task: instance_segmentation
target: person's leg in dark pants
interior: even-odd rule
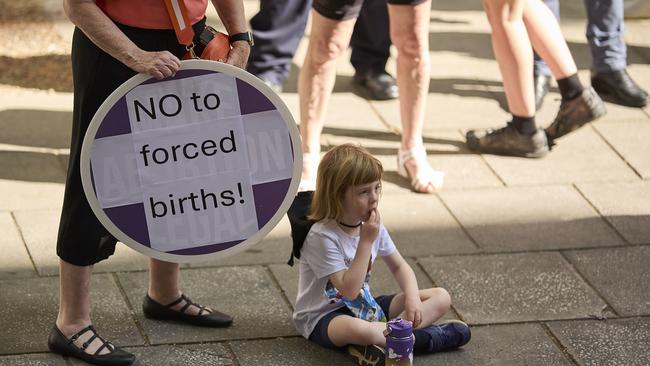
[[[643,90],[631,79],[626,70],[627,58],[627,51],[623,36],[624,31],[623,14],[623,0],[585,0],[585,5],[587,12],[587,30],[586,34],[592,55],[591,84],[604,100],[614,103],[634,107],[642,107],[646,105],[648,100],[648,94]]]
[[[312,2],[311,0],[260,0],[260,10],[250,21],[255,40],[255,44],[250,53],[247,70],[264,81],[277,91],[281,91],[282,85],[289,75],[292,60],[299,43],[303,36]]]
[[[398,90],[395,79],[385,71],[386,62],[390,55],[391,39],[390,41],[388,12],[386,0],[365,0],[358,19],[355,25],[351,41],[352,53],[350,60],[355,69],[354,84],[363,89],[364,93],[373,99],[393,99],[398,97]]]

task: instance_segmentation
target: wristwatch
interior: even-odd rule
[[[232,35],[228,35],[228,39],[231,44],[237,41],[246,41],[250,46],[254,46],[254,41],[252,32],[248,31],[246,32],[239,33]]]

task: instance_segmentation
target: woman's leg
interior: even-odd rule
[[[180,280],[180,268],[179,264],[175,263],[166,262],[151,258],[149,262],[149,277],[148,296],[155,301],[164,305],[169,304],[180,298],[182,293],[179,286]],[[198,315],[200,311],[199,307],[192,305],[185,310],[185,313],[191,315]],[[186,302],[183,300],[170,309],[179,311],[185,306]],[[205,309],[211,311],[210,307]]]
[[[535,107],[534,90],[532,69],[533,65],[533,54],[531,44],[523,19],[523,13],[528,0],[517,0],[513,1],[503,0],[484,0],[483,4],[490,24],[492,28],[492,42],[494,53],[500,69],[508,105],[511,113],[516,116],[531,117],[535,115]]]
[[[536,51],[547,64],[556,80],[562,79],[571,76],[577,72],[577,68],[557,21],[550,9],[540,0],[527,0],[523,12],[523,20],[533,46]]]
[[[303,152],[307,154],[318,154],[320,150],[320,138],[324,123],[323,119],[334,84],[336,75],[336,60],[348,46],[356,19],[340,20],[333,20],[320,15],[317,11],[312,11],[312,23],[308,48],[299,77],[300,121],[300,128]],[[302,181],[315,180],[317,166],[311,166],[308,161],[303,161]]]
[[[59,301],[59,310],[56,321],[57,328],[68,338],[75,334],[84,328],[92,324],[90,316],[90,283],[93,266],[77,266],[60,259],[59,262],[60,284]],[[99,339],[95,339],[85,350],[86,353],[93,354],[103,343]],[[83,343],[87,341],[92,335],[92,332],[86,332],[79,337],[74,343],[76,346],[81,348]],[[99,354],[106,354],[111,352],[106,346]]]
[[[451,300],[449,293],[444,288],[430,288],[428,289],[420,290],[420,299],[422,302],[422,322],[415,328],[418,329],[428,327],[450,310]],[[404,293],[400,293],[395,296],[391,302],[389,312],[389,318],[392,319],[396,317],[405,318],[404,310],[405,300]]]
[[[408,177],[415,177],[411,183],[415,190],[421,192],[431,192],[442,187],[443,173],[433,171],[426,160],[426,152],[421,148],[423,144],[422,135],[425,108],[430,78],[430,62],[428,41],[429,37],[430,9],[430,0],[416,5],[399,5],[389,4],[391,39],[397,50],[397,81],[400,92],[400,113],[402,128],[399,165],[404,165]],[[410,151],[414,153],[404,153]]]

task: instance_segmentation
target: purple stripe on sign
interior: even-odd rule
[[[226,242],[227,243],[214,244],[198,247],[184,249],[173,251],[167,252],[167,253],[179,255],[196,255],[207,254],[216,252],[224,250],[234,246],[244,241],[239,239],[238,241]]]
[[[154,78],[151,78],[141,83],[140,85],[150,84],[161,81],[176,80],[191,77],[210,74],[214,74],[219,73],[211,70],[191,69],[188,70],[182,70],[178,71],[174,77],[163,79],[165,80],[158,80]]]
[[[236,78],[236,82],[238,91],[241,114],[243,115],[277,109],[270,100],[255,88],[242,80]]]
[[[252,186],[256,208],[258,227],[261,229],[272,217],[277,211],[285,197],[289,188],[292,179],[285,179],[287,180],[282,180],[259,184]]]
[[[111,221],[127,235],[144,246],[150,247],[150,240],[148,231],[144,205],[142,202],[134,204],[109,208],[105,208],[104,211]]]
[[[95,135],[95,139],[131,133],[128,111],[125,97],[122,97],[116,102],[103,119]]]

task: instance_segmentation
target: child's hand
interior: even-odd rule
[[[379,213],[375,207],[370,213],[368,220],[364,222],[360,229],[360,243],[372,244],[376,238],[379,232],[380,224],[380,217]]]
[[[413,329],[419,326],[422,320],[422,303],[418,295],[414,297],[410,298],[409,297],[405,298],[405,305],[404,314],[405,318],[413,323]]]

